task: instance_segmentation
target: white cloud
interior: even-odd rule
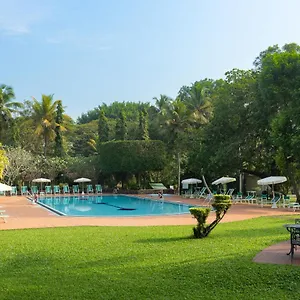
[[[0,0],[0,8],[1,6],[0,15],[0,34],[9,35],[22,35],[30,33],[32,26],[40,22],[47,16],[49,11],[48,8],[41,6],[40,2],[35,0],[10,0],[8,1],[4,0]]]

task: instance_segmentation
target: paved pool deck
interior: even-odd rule
[[[33,204],[25,196],[11,196],[3,197],[0,198],[0,209],[6,211],[5,214],[9,215],[6,223],[0,218],[0,230],[34,228],[57,227],[80,226],[152,226],[175,225],[196,225],[196,220],[190,214],[167,216],[125,217],[80,217],[60,216],[37,204]],[[290,215],[295,218],[300,218],[299,211],[288,210],[283,208],[273,209],[269,207],[261,207],[255,204],[238,203],[233,205],[222,221],[223,222],[230,222],[254,218],[262,216]],[[254,261],[264,263],[276,263],[300,265],[300,255],[296,252],[292,263],[289,256],[285,255],[289,248],[288,242],[284,242],[267,248],[254,258]],[[175,195],[165,197],[165,201],[169,201],[195,205],[208,205],[204,200],[184,198]],[[213,221],[215,213],[213,213],[209,216],[208,221]],[[145,197],[145,195],[136,195],[138,196]],[[158,200],[154,197],[151,198]]]

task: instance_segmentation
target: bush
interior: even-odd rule
[[[231,196],[227,195],[217,194],[219,195],[214,195],[214,202],[212,203],[212,207],[213,207],[216,213],[216,219],[209,225],[206,224],[206,221],[209,214],[211,210],[210,208],[205,208],[193,207],[189,209],[191,214],[196,218],[198,223],[196,227],[193,228],[194,236],[196,238],[203,238],[207,236],[216,226],[222,219],[228,210],[231,206],[231,202],[230,197]]]

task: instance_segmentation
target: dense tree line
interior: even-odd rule
[[[14,151],[26,151],[35,157],[44,157],[44,161],[58,158],[65,161],[64,167],[53,172],[53,179],[61,180],[60,174],[64,174],[65,180],[71,180],[77,173],[72,165],[82,161],[93,179],[109,185],[116,184],[121,176],[124,187],[147,185],[147,181],[158,180],[171,185],[179,185],[181,177],[186,176],[200,177],[203,173],[209,180],[227,174],[235,177],[241,172],[262,176],[283,174],[287,176],[294,191],[298,191],[300,155],[300,107],[299,103],[300,67],[300,47],[296,44],[287,44],[281,48],[275,45],[260,53],[255,60],[251,70],[234,69],[226,73],[223,79],[206,79],[197,81],[189,86],[184,86],[179,89],[177,97],[173,99],[163,94],[154,98],[155,104],[126,102],[115,102],[110,105],[103,104],[81,115],[76,122],[65,114],[62,100],[54,100],[54,95],[43,95],[40,100],[34,99],[20,103],[15,101],[15,96],[12,88],[4,84],[0,86],[0,141],[8,154]],[[164,148],[155,143],[150,147],[158,161],[163,161],[159,169],[152,155],[153,163],[149,165],[149,156],[144,153],[146,170],[137,173],[130,163],[135,161],[128,154],[126,163],[116,170],[119,163],[108,157],[129,148],[133,153],[146,150],[139,145],[143,142],[161,141]],[[143,164],[143,156],[139,156],[139,167]],[[129,141],[141,141],[136,143],[124,145]],[[46,176],[47,169],[39,168]],[[108,144],[113,142],[113,148]],[[112,168],[110,172],[109,160]]]

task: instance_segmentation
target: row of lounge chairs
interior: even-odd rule
[[[213,192],[213,194],[206,194],[206,187],[204,187],[199,190],[197,190],[194,192],[191,190],[186,191],[183,195],[184,198],[205,198],[206,201],[210,201],[213,197],[214,194],[217,194],[217,192]],[[226,193],[225,194],[230,196],[231,198],[235,189],[228,189]]]
[[[81,192],[92,193],[102,193],[102,187],[100,184],[96,184],[94,188],[93,185],[89,184],[90,185],[87,185],[85,190],[80,190],[79,185],[73,185],[71,189],[70,189],[69,185],[63,185],[62,188],[58,185],[50,186],[51,185],[46,186],[44,191],[39,190],[38,186],[31,186],[30,189],[26,186],[21,186],[20,194],[22,195],[35,194],[69,194],[71,193],[76,194]],[[18,191],[16,186],[12,186],[12,190],[9,195],[18,195]]]
[[[262,207],[265,205],[271,205],[272,208],[276,208],[279,206],[285,207],[295,210],[300,210],[300,204],[295,201],[297,200],[292,200],[290,196],[287,195],[285,196],[279,193],[275,193],[273,197],[269,197],[265,194],[257,196],[255,191],[249,191],[247,196],[243,196],[243,194],[239,192],[235,195],[233,195],[234,189],[228,189],[226,194],[231,196],[233,203],[242,203],[257,204]],[[183,194],[183,197],[188,198],[204,198],[206,202],[210,203],[215,193],[211,194],[205,194],[206,189],[204,186],[203,188],[194,192],[188,191]]]

